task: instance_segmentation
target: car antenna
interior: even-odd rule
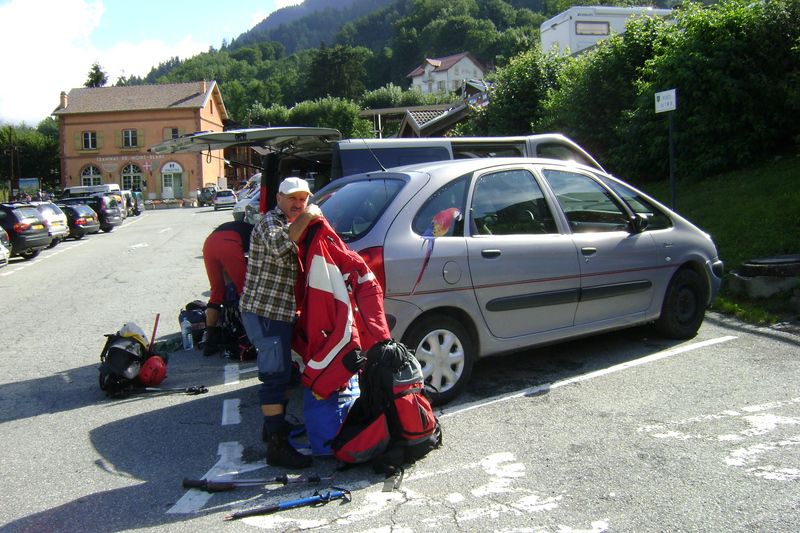
[[[362,142],[364,143],[368,150],[379,166],[381,170],[385,172],[387,170],[383,165],[377,156],[369,145],[366,140],[366,139],[361,138]]]

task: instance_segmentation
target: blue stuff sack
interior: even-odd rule
[[[303,394],[303,408],[306,432],[312,454],[316,456],[332,455],[332,450],[329,443],[337,434],[352,404],[359,395],[358,375],[354,375],[349,381],[346,388],[322,400],[317,399],[309,389],[304,387]]]

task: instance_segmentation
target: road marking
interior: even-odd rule
[[[459,414],[490,405],[507,401],[513,399],[549,391],[561,387],[588,380],[674,356],[691,351],[726,342],[736,339],[736,336],[725,336],[685,345],[656,353],[630,361],[563,380],[542,384],[516,392],[494,398],[487,401],[479,401],[456,408],[451,411],[441,413],[438,418],[442,418]]]
[[[241,423],[240,404],[240,399],[230,399],[224,400],[223,405],[221,426],[238,424]]]
[[[227,364],[224,368],[224,385],[234,385],[239,383],[239,364]]]
[[[241,458],[244,446],[237,442],[223,442],[219,444],[217,455],[221,456],[219,460],[201,479],[214,479],[219,481],[231,478],[236,475],[264,468],[264,464],[247,464],[242,462]],[[209,501],[213,494],[196,489],[190,489],[165,513],[170,514],[189,514],[196,513]]]
[[[21,264],[14,269],[7,272],[3,272],[0,276],[5,277],[26,269],[43,261],[51,257],[86,244],[87,241],[73,242],[66,243],[60,243],[57,248],[50,248],[41,251],[47,255],[40,255],[33,259]],[[6,269],[6,270],[12,266],[10,262]]]

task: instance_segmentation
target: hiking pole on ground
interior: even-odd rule
[[[195,395],[202,394],[208,392],[208,388],[203,385],[199,385],[197,386],[193,386],[182,388],[169,388],[147,387],[140,389],[144,392],[171,393],[182,393],[188,395]]]
[[[333,500],[341,499],[347,502],[351,501],[351,494],[349,490],[334,487],[332,490],[323,493],[315,492],[313,496],[271,505],[244,511],[233,513],[224,517],[224,520],[228,521],[251,516],[269,514],[288,509],[293,508],[312,505],[319,503],[326,503]]]
[[[184,479],[181,485],[185,488],[193,488],[209,492],[218,492],[232,490],[238,488],[263,486],[269,484],[279,484],[283,485],[309,483],[316,483],[332,481],[335,477],[321,477],[317,475],[313,475],[306,477],[289,478],[286,474],[272,478],[262,479],[242,479],[226,481],[212,481],[204,479]]]

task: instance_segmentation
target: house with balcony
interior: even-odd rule
[[[193,199],[206,183],[225,184],[225,164],[222,150],[201,153],[159,154],[149,153],[148,147],[167,139],[199,131],[223,131],[223,124],[228,117],[219,88],[215,81],[199,81],[187,83],[86,88],[75,88],[61,94],[59,106],[52,113],[59,121],[62,187],[116,183],[123,189],[143,192],[147,200]]]
[[[426,58],[423,63],[407,75],[411,80],[411,88],[426,94],[453,92],[461,90],[468,80],[482,80],[488,69],[467,51],[457,54],[439,58]]]

